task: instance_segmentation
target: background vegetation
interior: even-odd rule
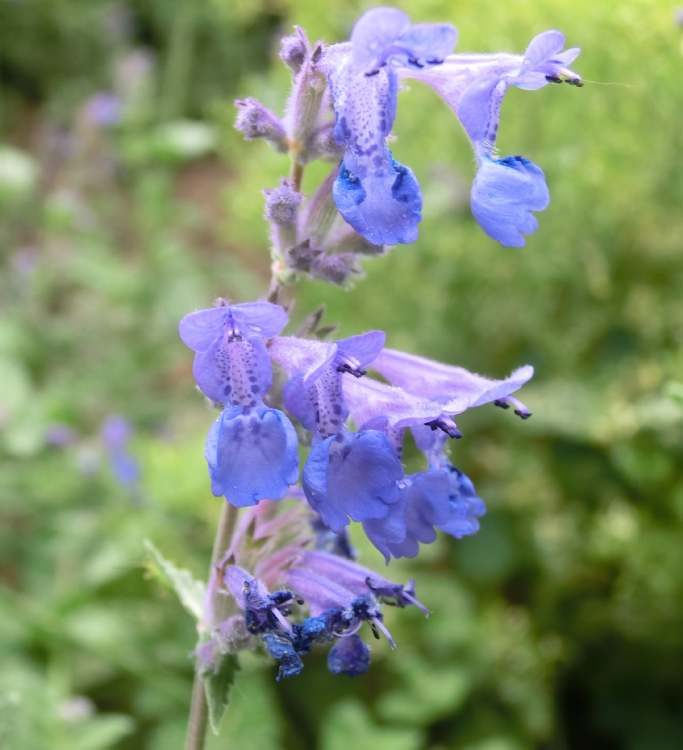
[[[469,215],[466,192],[474,169],[466,139],[443,104],[416,84],[401,95],[395,151],[422,179],[426,210],[420,241],[367,264],[368,277],[349,292],[306,282],[296,307],[301,317],[322,299],[343,334],[374,327],[387,329],[391,344],[499,376],[529,361],[538,375],[523,396],[535,414],[526,424],[492,408],[464,416],[456,456],[490,506],[479,536],[460,542],[442,540],[394,575],[417,577],[420,596],[434,611],[428,623],[414,612],[388,613],[400,650],[376,646],[371,674],[355,681],[329,677],[322,657],[311,658],[301,678],[276,686],[271,665],[246,658],[223,735],[211,747],[355,750],[508,750],[580,748],[666,750],[683,746],[683,549],[682,536],[683,307],[682,36],[670,3],[653,0],[505,3],[488,0],[407,0],[401,4],[416,20],[453,20],[462,51],[522,50],[535,33],[555,26],[584,51],[576,66],[589,82],[582,91],[561,87],[507,95],[501,130],[500,150],[529,156],[545,168],[554,201],[524,251],[504,250],[484,236]],[[203,578],[218,510],[208,486],[201,446],[211,417],[192,387],[189,354],[176,337],[177,319],[219,295],[245,300],[263,293],[269,269],[260,188],[275,185],[286,164],[263,143],[244,144],[232,129],[234,96],[254,95],[281,110],[289,78],[276,56],[278,35],[298,22],[315,38],[343,39],[364,4],[305,0],[58,0],[1,0],[0,5],[0,212],[0,747],[10,750],[164,750],[181,746],[191,682],[193,624],[145,563],[144,538]],[[134,428],[131,445],[118,448],[102,437],[103,420],[122,414]],[[114,92],[124,104],[118,125],[106,127],[108,101],[101,92]],[[381,566],[378,553],[362,547],[364,561]],[[121,460],[136,465],[119,481]]]

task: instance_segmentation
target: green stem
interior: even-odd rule
[[[203,750],[205,744],[208,718],[208,709],[203,677],[196,665],[186,739],[185,750]],[[224,502],[214,542],[210,565],[209,576],[213,573],[214,567],[224,556],[232,539],[238,516],[238,510],[228,502]]]
[[[205,743],[208,719],[208,707],[205,694],[204,681],[198,670],[194,677],[191,702],[185,748],[187,750],[203,750]]]

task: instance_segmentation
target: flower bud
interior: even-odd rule
[[[314,264],[321,254],[321,251],[311,245],[310,240],[307,239],[302,242],[295,245],[287,250],[286,259],[288,267],[296,271],[310,273]]]
[[[235,128],[242,133],[246,140],[252,140],[258,138],[263,138],[270,142],[276,149],[283,152],[287,150],[287,140],[284,126],[278,117],[256,99],[248,98],[234,101],[238,110],[235,124]]]
[[[306,151],[309,140],[317,126],[322,102],[327,83],[321,64],[324,47],[319,41],[307,56],[296,76],[291,97],[288,103],[288,119],[290,143],[294,153],[301,163],[305,162],[309,157]]]
[[[298,73],[302,66],[308,52],[308,41],[303,30],[299,27],[295,27],[295,33],[291,35],[282,38],[280,48],[279,55],[282,61],[292,70],[294,74]]]
[[[312,264],[311,275],[316,278],[341,286],[347,283],[353,275],[358,275],[362,273],[361,269],[354,254],[350,253],[344,253],[332,255],[322,255]]]
[[[296,224],[298,209],[303,198],[302,194],[294,190],[289,180],[282,179],[280,186],[276,188],[263,190],[265,198],[265,218],[270,222],[280,225],[292,225]]]
[[[338,161],[343,157],[344,147],[338,144],[334,137],[334,123],[330,122],[318,128],[311,136],[308,143],[308,157],[311,159],[321,159],[331,161]]]

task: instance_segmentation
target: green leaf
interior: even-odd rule
[[[135,725],[130,717],[122,715],[105,715],[84,722],[78,727],[74,737],[69,739],[69,747],[73,750],[108,750],[134,731]]]
[[[423,735],[421,731],[412,727],[382,726],[374,722],[366,707],[356,700],[338,701],[324,718],[321,744],[322,750],[347,750],[350,746],[357,750],[418,750],[423,744]]]
[[[218,734],[221,720],[229,705],[231,689],[239,666],[237,658],[234,654],[227,654],[220,657],[217,668],[204,674],[203,678],[209,713],[210,726],[214,734]]]
[[[189,571],[177,567],[165,558],[150,540],[145,540],[145,547],[157,565],[163,577],[177,595],[185,609],[198,621],[203,617],[203,602],[205,594],[205,584],[195,579]]]

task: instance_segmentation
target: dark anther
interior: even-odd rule
[[[545,77],[548,82],[555,83],[559,84],[563,82],[563,80],[560,76],[554,75],[546,75]]]
[[[293,594],[288,591],[282,590],[271,593],[269,597],[274,606],[278,606],[287,602],[291,601],[293,598]]]
[[[370,623],[371,630],[375,639],[380,640],[380,636],[378,631],[374,623]]]
[[[378,75],[380,71],[380,68],[378,68],[374,70],[366,73],[365,74],[366,77],[372,77]]]
[[[447,420],[441,417],[438,418],[425,423],[425,426],[430,427],[432,431],[441,430],[453,439],[459,439],[462,437],[462,433],[457,428],[455,424],[452,420]]]
[[[305,601],[303,598],[297,598],[296,601],[297,604],[301,606],[302,605],[304,605]]]
[[[582,87],[585,85],[584,84],[583,80],[579,78],[574,78],[576,79],[567,79],[567,83],[574,86],[578,87]]]
[[[525,420],[531,417],[532,413],[528,411],[515,410],[514,413],[522,419]]]
[[[508,409],[511,405],[504,400],[500,399],[494,401],[494,405],[497,407],[504,409]]]
[[[368,372],[365,370],[354,368],[347,363],[343,363],[337,367],[337,372],[342,373],[346,372],[352,375],[357,378],[363,377]]]

